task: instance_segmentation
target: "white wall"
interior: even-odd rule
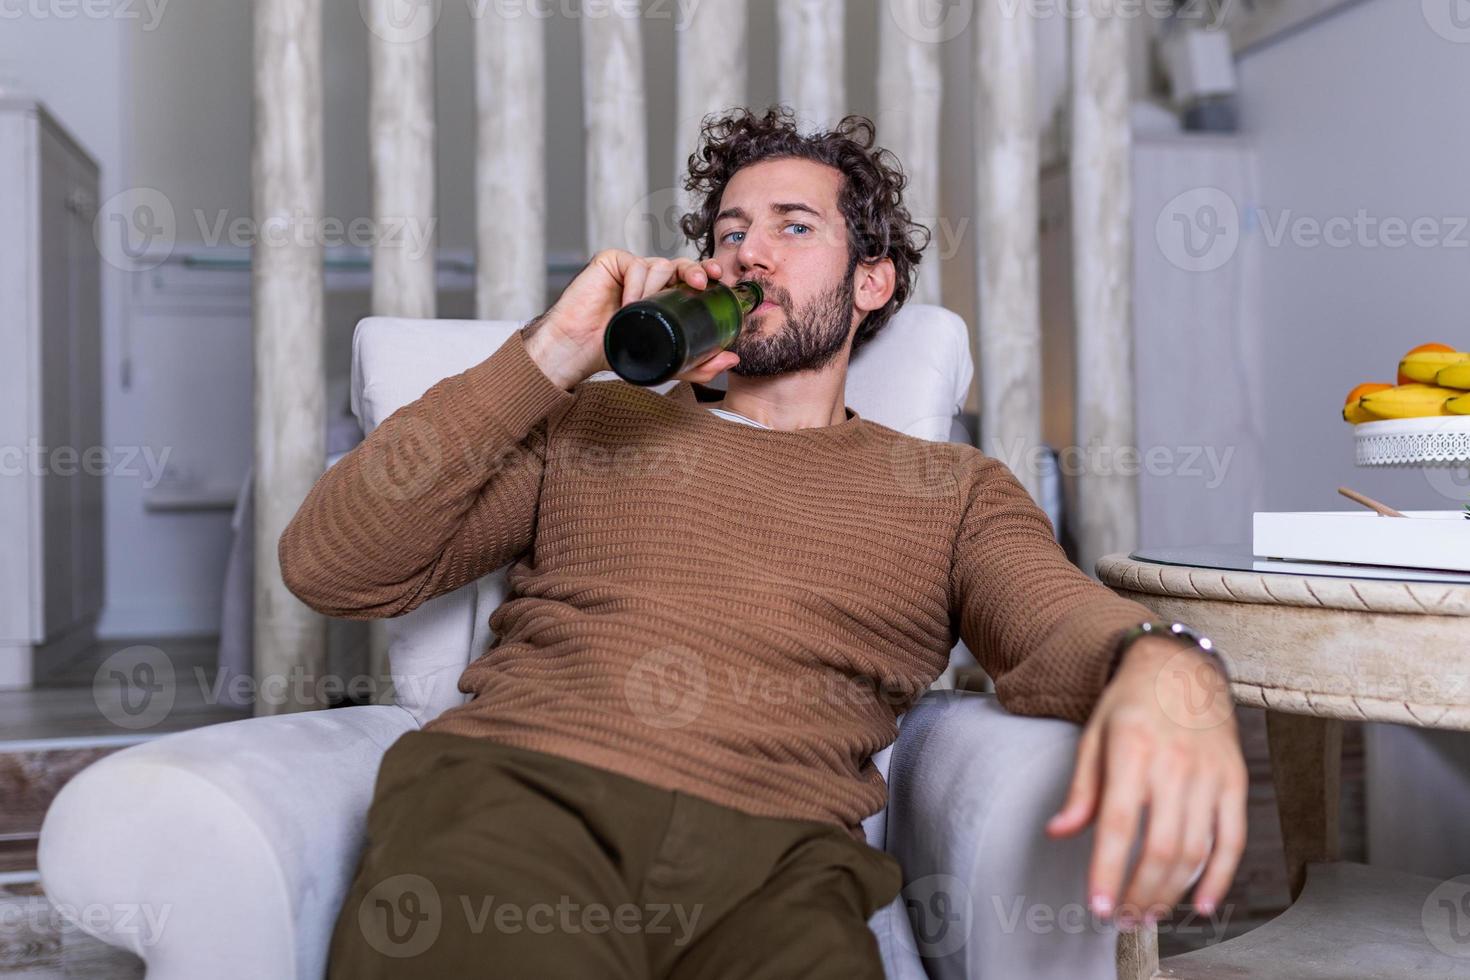
[[[1240,66],[1243,123],[1260,148],[1262,195],[1258,203],[1276,227],[1282,216],[1355,219],[1361,209],[1375,219],[1437,218],[1451,247],[1367,247],[1383,237],[1376,232],[1347,248],[1293,244],[1290,238],[1263,249],[1263,298],[1268,433],[1267,506],[1274,511],[1347,508],[1335,490],[1347,485],[1403,509],[1453,509],[1470,499],[1470,483],[1446,470],[1433,482],[1420,470],[1356,468],[1350,429],[1337,415],[1345,394],[1359,381],[1394,381],[1395,365],[1406,350],[1434,340],[1470,349],[1470,229],[1457,226],[1470,214],[1466,161],[1470,156],[1470,127],[1465,124],[1465,94],[1470,91],[1470,43],[1456,43],[1437,33],[1423,15],[1423,5],[1399,0],[1367,0],[1244,57]]]
[[[1276,223],[1285,211],[1322,220],[1365,212],[1373,218],[1436,218],[1447,246],[1368,247],[1373,235],[1346,249],[1285,244],[1263,249],[1263,293],[1269,430],[1267,507],[1272,510],[1348,509],[1334,489],[1344,484],[1403,509],[1455,509],[1470,498],[1466,470],[1371,469],[1354,466],[1349,428],[1335,416],[1344,394],[1358,381],[1391,380],[1398,357],[1420,342],[1439,341],[1470,350],[1470,230],[1459,226],[1470,216],[1470,127],[1465,124],[1464,94],[1470,91],[1470,30],[1437,32],[1422,11],[1432,6],[1397,0],[1368,0],[1242,59],[1243,116],[1261,151],[1262,206]],[[1464,733],[1419,731],[1395,725],[1366,725],[1368,854],[1374,864],[1442,878],[1463,873],[1470,860],[1470,842],[1460,830],[1470,792],[1470,740]]]

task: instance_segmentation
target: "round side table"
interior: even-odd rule
[[[1276,919],[1235,939],[1161,962],[1158,975],[1166,977],[1244,977],[1347,978],[1411,975],[1470,977],[1470,927],[1460,912],[1470,908],[1470,878],[1444,881],[1340,862],[1337,825],[1342,720],[1377,721],[1427,728],[1470,730],[1470,575],[1259,560],[1240,549],[1202,547],[1104,556],[1095,569],[1103,584],[1166,617],[1188,623],[1212,637],[1229,663],[1235,702],[1266,709],[1267,734],[1293,905]]]

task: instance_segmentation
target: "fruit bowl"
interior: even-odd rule
[[[1420,418],[1385,420],[1359,423],[1353,427],[1356,446],[1356,464],[1364,466],[1468,461],[1470,457],[1470,416],[1432,416]]]

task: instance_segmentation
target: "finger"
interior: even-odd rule
[[[1062,807],[1048,822],[1045,829],[1051,836],[1073,836],[1091,821],[1096,806],[1101,777],[1099,742],[1096,729],[1089,727],[1079,741],[1075,766],[1067,798]]]
[[[722,273],[722,268],[719,262],[713,259],[708,259],[703,261],[702,266],[711,279],[717,279],[721,277]]]
[[[723,351],[700,363],[682,376],[686,380],[707,383],[715,377],[739,362],[739,356],[730,351]]]
[[[1219,794],[1218,783],[1214,778],[1203,778],[1192,781],[1187,791],[1177,860],[1174,873],[1164,884],[1165,900],[1171,907],[1183,900],[1184,892],[1203,871],[1210,853],[1215,811]]]
[[[1139,812],[1144,802],[1148,750],[1142,736],[1125,732],[1107,734],[1103,750],[1106,769],[1096,828],[1093,853],[1089,874],[1089,892],[1094,913],[1108,916],[1117,905],[1126,863],[1139,824]]]
[[[669,260],[660,258],[651,261],[648,267],[647,277],[644,284],[642,297],[644,298],[667,288],[675,272],[674,263]]]
[[[639,261],[630,265],[627,269],[623,279],[622,306],[636,301],[644,295],[643,290],[649,271],[647,263]]]
[[[1167,770],[1156,757],[1150,779],[1147,823],[1141,855],[1134,869],[1121,903],[1123,907],[1139,910],[1140,915],[1155,907],[1169,903],[1166,884],[1177,871],[1188,787],[1185,772]]]
[[[1246,779],[1242,773],[1228,778],[1218,801],[1214,819],[1216,834],[1210,861],[1194,894],[1193,903],[1202,914],[1211,916],[1229,887],[1244,848],[1246,836]]]
[[[691,259],[684,258],[676,260],[676,277],[692,286],[701,289],[708,285],[709,277],[701,264]]]

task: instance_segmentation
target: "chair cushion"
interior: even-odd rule
[[[974,371],[968,334],[963,318],[942,307],[912,303],[902,308],[880,334],[853,357],[846,384],[846,402],[864,418],[916,437],[937,441],[949,439],[953,418],[965,403]],[[350,405],[366,433],[398,409],[418,398],[437,381],[471,367],[498,349],[525,321],[432,320],[370,316],[359,323],[354,333]],[[390,623],[390,661],[399,704],[411,711],[422,724],[466,698],[457,688],[458,673],[489,643],[488,617],[507,595],[503,568],[451,594],[439,597]],[[678,383],[672,380],[653,389],[665,393]],[[610,372],[593,377],[615,378]]]

